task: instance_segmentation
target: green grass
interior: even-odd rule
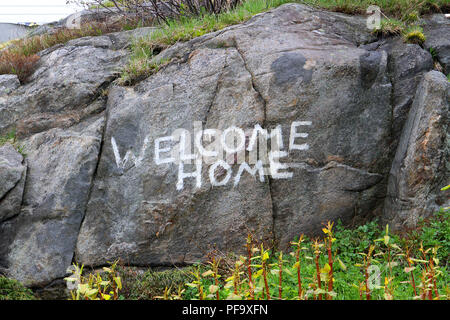
[[[123,266],[119,266],[118,271],[123,283],[123,289],[120,293],[120,299],[125,300],[150,300],[163,295],[166,288],[171,288],[176,289],[179,287],[184,287],[184,283],[188,282],[192,280],[192,275],[190,274],[193,270],[193,267],[176,268],[160,271],[149,269],[142,273],[140,273],[133,268]]]
[[[36,300],[31,290],[26,288],[18,281],[0,276],[0,301],[3,300]]]
[[[383,18],[381,22],[380,28],[375,29],[374,32],[375,33],[387,36],[393,35],[393,36],[397,35],[401,35],[404,31],[405,27],[405,22],[402,21],[397,19],[391,18],[387,18],[389,19]]]
[[[4,135],[0,136],[0,147],[7,143],[9,143],[13,145],[16,143],[16,134],[15,130],[11,130],[11,131]]]
[[[365,293],[360,291],[360,285],[365,283],[363,263],[364,257],[371,245],[375,246],[372,264],[380,271],[379,282],[370,294],[373,300],[385,299],[385,278],[390,279],[389,286],[392,290],[394,300],[408,300],[415,299],[410,273],[405,270],[408,265],[405,254],[405,248],[410,248],[409,258],[423,260],[422,245],[427,255],[427,259],[434,258],[436,273],[436,286],[441,299],[450,299],[449,290],[450,210],[441,209],[428,219],[420,219],[417,228],[397,234],[388,233],[392,272],[389,271],[387,249],[385,241],[386,230],[374,221],[355,228],[345,228],[339,221],[334,228],[332,248],[333,256],[333,285],[334,299],[343,300],[354,300],[365,299]],[[216,299],[215,290],[214,267],[208,263],[199,263],[193,266],[159,271],[149,270],[139,273],[136,269],[122,266],[119,270],[124,289],[120,292],[120,299],[181,299],[190,300],[199,298],[199,287],[201,287],[205,299]],[[219,299],[234,297],[235,262],[239,264],[239,298],[248,298],[248,282],[246,258],[233,253],[215,255],[216,259],[221,258],[218,271]],[[314,258],[313,239],[305,238],[301,245],[302,250],[300,255],[302,287],[310,299],[314,298],[313,288],[317,283],[315,278],[317,273]],[[282,272],[282,300],[298,299],[298,286],[295,249],[291,254],[285,253],[282,257],[283,261]],[[269,250],[266,263],[269,291],[272,299],[279,299],[279,260],[280,252]],[[264,286],[263,278],[258,272],[261,268],[261,250],[253,251],[252,265],[253,279],[256,297],[265,298],[261,291]],[[421,278],[425,264],[415,259],[413,272],[418,294],[420,294]],[[328,262],[326,247],[320,248],[319,267],[324,270]],[[431,254],[433,248],[438,248],[435,255]],[[321,287],[327,289],[325,280]],[[371,273],[369,275],[376,279],[375,274]],[[261,248],[256,243],[253,248]],[[213,251],[210,256],[214,256]]]
[[[375,221],[353,229],[346,229],[339,222],[334,231],[335,242],[333,242],[334,266],[334,283],[333,290],[336,295],[333,299],[344,300],[359,300],[361,296],[359,286],[365,282],[364,271],[361,266],[364,258],[362,254],[367,252],[370,245],[375,244],[375,254],[373,265],[377,266],[381,272],[378,287],[372,290],[372,300],[379,300],[385,298],[384,284],[385,278],[391,278],[389,285],[392,289],[394,300],[409,300],[414,299],[414,290],[411,284],[410,274],[404,270],[408,266],[404,255],[406,246],[412,248],[410,256],[421,259],[420,243],[426,249],[438,246],[435,262],[439,263],[440,274],[436,277],[437,288],[441,299],[449,299],[449,277],[448,270],[450,242],[450,210],[441,210],[430,219],[422,220],[418,228],[402,235],[390,234],[391,252],[393,264],[391,275],[386,260],[386,246],[379,239],[384,237],[384,232]],[[298,299],[298,293],[297,270],[294,265],[296,261],[295,256],[285,254],[283,258],[282,299]],[[306,290],[311,290],[311,286],[315,283],[316,267],[313,260],[312,239],[307,239],[302,245],[305,249],[301,255],[301,269],[302,287]],[[278,299],[278,252],[270,252],[268,280],[272,299]],[[198,288],[194,285],[188,285],[184,294],[183,299],[198,299]],[[230,273],[222,277],[220,283],[220,299],[226,299],[234,288],[228,289],[223,279],[231,275]],[[416,263],[413,273],[418,292],[420,289],[421,275],[424,267],[420,263]],[[214,282],[213,277],[202,277],[200,283],[206,292]],[[322,269],[328,262],[327,253],[320,255],[319,264]],[[245,264],[241,267],[243,288],[245,288],[246,271]],[[198,264],[200,274],[211,268],[207,265]],[[255,283],[256,287],[263,287],[263,281],[260,277]],[[254,265],[260,264],[259,260],[254,260]],[[211,294],[207,299],[216,299]],[[323,281],[322,288],[327,287]],[[397,245],[400,249],[393,250]],[[311,292],[308,298],[312,298]],[[364,293],[361,298],[365,299]],[[322,252],[326,251],[322,247]]]

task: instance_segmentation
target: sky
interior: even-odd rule
[[[83,8],[72,5],[66,5],[66,0],[0,0],[0,23],[19,23],[34,22],[40,24],[56,21],[66,17],[74,12],[82,10]]]

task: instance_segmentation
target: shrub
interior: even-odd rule
[[[35,64],[39,60],[39,56],[34,54],[29,56],[23,55],[17,52],[7,50],[0,55],[0,74],[16,74],[21,82],[25,82],[27,78],[31,75],[34,70]]]
[[[183,299],[312,299],[316,300],[327,299],[415,299],[432,300],[449,299],[447,262],[450,231],[449,226],[450,221],[448,213],[439,212],[429,222],[428,226],[416,230],[416,237],[392,234],[387,226],[381,231],[375,221],[352,230],[343,228],[340,224],[333,230],[333,224],[328,223],[323,230],[326,236],[322,239],[311,239],[301,236],[299,241],[292,242],[293,250],[290,255],[284,255],[280,252],[274,252],[254,243],[247,241],[248,252],[247,257],[240,256],[227,272],[219,273],[217,263],[219,257],[205,265],[199,265],[192,273],[194,280],[186,283],[186,290],[183,294]]]
[[[29,289],[24,287],[19,281],[0,276],[0,300],[34,300],[35,298],[32,291]]]
[[[83,266],[80,267],[76,264],[73,265],[73,272],[72,276],[65,278],[66,281],[76,283],[76,288],[71,291],[71,300],[119,300],[119,292],[122,288],[122,282],[120,277],[116,271],[117,261],[108,266],[103,268],[103,275],[99,273],[95,274],[88,274],[86,277],[83,273]]]
[[[339,221],[336,226],[329,222],[323,228],[324,237],[311,239],[303,235],[291,242],[292,249],[289,253],[277,251],[253,240],[250,234],[245,241],[246,256],[241,256],[230,253],[225,256],[218,251],[210,252],[208,263],[182,268],[177,268],[161,271],[149,270],[141,271],[136,268],[123,266],[116,263],[106,270],[106,278],[100,275],[83,278],[80,283],[86,284],[86,279],[91,279],[80,297],[91,298],[91,294],[98,298],[99,292],[120,299],[182,299],[217,300],[232,299],[259,300],[264,299],[279,300],[368,299],[396,299],[405,300],[409,299],[438,300],[449,299],[448,274],[448,261],[450,246],[450,221],[449,208],[444,208],[431,217],[422,220],[417,228],[401,234],[392,234],[388,226],[381,230],[376,220],[352,229],[345,228]],[[111,288],[115,278],[120,280],[117,290],[103,289],[97,288]],[[78,268],[74,274],[82,275],[82,269]]]

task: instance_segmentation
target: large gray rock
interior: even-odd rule
[[[393,106],[392,136],[394,140],[393,146],[395,150],[404,125],[408,116],[415,94],[417,88],[424,74],[433,69],[433,62],[431,54],[415,44],[405,44],[402,39],[393,39],[381,44],[377,50],[383,50],[387,52],[389,56],[388,68],[391,81],[393,85],[393,89],[391,99]]]
[[[449,126],[450,84],[442,72],[432,71],[425,75],[416,94],[413,105],[408,117],[390,173],[388,189],[384,211],[384,219],[397,229],[415,226],[419,217],[429,215],[443,206],[449,206],[449,192],[440,192],[439,189],[447,185],[450,177],[449,173],[450,169],[449,155],[450,143]]]
[[[22,196],[24,187],[26,170],[26,165],[23,164],[23,158],[21,154],[17,152],[11,144],[7,143],[0,147],[0,179],[1,183],[0,188],[0,223],[4,220],[8,219],[16,215],[20,212],[22,200]]]
[[[446,75],[450,74],[450,37],[446,36],[450,33],[450,19],[446,18],[443,14],[436,14],[427,19],[424,30],[426,35],[425,48],[434,52],[436,58],[442,66],[444,70],[443,71]]]
[[[249,231],[262,240],[275,238],[282,247],[301,233],[318,231],[325,220],[341,218],[347,223],[356,215],[368,215],[380,209],[390,160],[385,151],[389,145],[392,116],[390,97],[392,87],[387,74],[387,53],[358,49],[358,45],[372,39],[363,19],[321,12],[299,5],[287,5],[253,18],[248,23],[223,30],[168,49],[157,58],[174,59],[168,67],[131,89],[115,88],[111,90],[108,102],[108,119],[103,150],[92,193],[78,240],[76,260],[88,265],[100,265],[118,256],[131,265],[167,265],[189,263],[203,258],[211,245],[223,251],[242,249],[244,235]],[[159,165],[155,163],[155,139],[170,135],[179,127],[193,132],[194,121],[201,121],[203,128],[225,129],[233,125],[250,131],[256,124],[272,129],[279,124],[283,127],[284,151],[288,151],[290,130],[292,121],[311,121],[312,125],[307,127],[309,150],[292,150],[282,162],[290,163],[291,179],[278,179],[272,175],[266,176],[263,183],[245,172],[236,187],[231,181],[224,186],[212,186],[209,176],[210,164],[203,163],[201,187],[196,188],[195,179],[186,179],[182,190],[177,190],[179,164],[172,163]],[[233,180],[240,164],[232,164]],[[223,180],[227,173],[219,170],[214,172]],[[186,166],[185,171],[196,170],[191,166]]]
[[[25,190],[23,198],[22,210],[19,215],[0,224],[0,269],[8,276],[19,280],[29,286],[39,286],[47,284],[53,280],[65,276],[67,268],[71,265],[78,232],[83,218],[93,176],[97,163],[104,123],[104,115],[99,115],[67,130],[56,128],[33,136],[24,142],[27,155],[28,170]]]
[[[446,202],[438,196],[438,189],[448,177],[449,166],[442,165],[448,157],[448,104],[445,77],[435,72],[428,73],[417,91],[417,86],[432,66],[431,54],[418,46],[404,44],[400,39],[378,40],[367,30],[365,18],[323,11],[296,4],[288,4],[254,17],[246,22],[168,48],[154,58],[170,60],[160,71],[131,88],[109,85],[127,59],[130,37],[152,33],[151,28],[97,37],[77,39],[41,52],[41,62],[29,82],[9,95],[0,97],[0,133],[14,125],[20,137],[24,137],[29,166],[20,213],[0,222],[0,271],[31,286],[43,286],[63,277],[73,258],[84,265],[100,266],[118,258],[129,264],[137,266],[187,264],[203,259],[214,248],[225,252],[242,250],[246,234],[251,231],[256,239],[286,248],[291,240],[302,233],[317,234],[327,220],[342,220],[345,224],[356,223],[384,214],[387,221],[400,224],[424,213],[418,207],[434,208]],[[241,144],[244,154],[221,150],[218,156],[200,156],[202,147],[186,148],[183,154],[193,153],[196,164],[179,162],[184,136],[202,145],[221,141],[220,136],[210,140],[201,129],[231,129],[246,136],[226,142],[229,147]],[[276,137],[255,141],[255,127],[282,133],[281,141]],[[410,201],[407,208],[396,206],[396,198]],[[255,155],[263,162],[255,164]],[[389,195],[385,197],[389,178]],[[392,163],[399,142],[396,160]]]

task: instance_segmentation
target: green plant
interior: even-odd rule
[[[328,271],[327,277],[328,287],[328,292],[327,296],[328,300],[332,300],[332,298],[335,294],[333,291],[333,284],[334,280],[333,275],[333,260],[332,243],[336,240],[333,236],[333,227],[334,223],[331,223],[329,220],[325,228],[323,228],[323,231],[326,235],[325,240],[325,244],[327,252],[328,260],[328,265],[327,263],[326,268]]]
[[[119,292],[122,288],[122,281],[116,270],[118,261],[115,262],[110,264],[110,267],[103,267],[103,275],[99,273],[95,275],[91,273],[86,276],[83,273],[83,265],[80,268],[78,264],[73,264],[72,276],[65,278],[66,281],[76,283],[76,289],[71,290],[71,300],[119,300]]]
[[[6,134],[2,136],[0,136],[0,146],[2,146],[7,143],[9,143],[13,145],[16,143],[16,134],[15,130],[11,130]]]
[[[404,15],[402,20],[408,23],[413,23],[417,22],[420,18],[420,15],[418,11],[416,10],[414,10],[409,12]]]
[[[154,73],[160,71],[158,70],[166,65],[171,61],[164,59],[159,59],[154,55],[155,51],[159,52],[160,48],[152,42],[147,41],[142,37],[134,40],[131,47],[132,53],[130,57],[129,62],[123,69],[120,78],[116,81],[120,85],[131,85],[138,81],[144,79]]]
[[[440,246],[440,247],[437,253],[437,257],[445,267],[449,265],[450,245],[450,208],[441,208],[441,209],[428,218],[420,218],[416,229],[410,231],[407,236],[411,244],[411,251],[413,255],[417,255],[421,254],[418,250],[421,243],[425,248]]]
[[[437,53],[435,48],[431,47],[430,46],[429,51],[434,61],[435,60],[437,59]]]
[[[35,300],[33,293],[30,289],[24,287],[19,281],[0,276],[0,300]]]
[[[393,234],[387,226],[381,231],[376,221],[371,222],[353,229],[344,228],[339,221],[334,229],[330,221],[323,230],[325,234],[323,241],[319,239],[311,240],[302,235],[298,241],[291,242],[293,250],[290,255],[266,250],[263,245],[258,246],[254,244],[252,239],[249,235],[246,242],[247,257],[240,256],[235,263],[225,264],[220,267],[217,263],[217,257],[209,263],[210,268],[205,270],[203,265],[199,265],[195,282],[191,282],[183,295],[183,299],[198,298],[201,291],[203,299],[323,299],[366,299],[370,300],[387,299],[448,299],[448,270],[445,262],[449,255],[445,253],[445,248],[450,242],[446,240],[450,235],[448,228],[449,217],[438,213],[427,222],[437,229],[437,239],[431,239],[424,233],[425,227],[414,229],[405,234]],[[218,277],[220,269],[224,279]],[[246,267],[248,272],[243,272],[242,267]]]
[[[404,37],[404,41],[408,43],[417,44],[422,46],[425,41],[426,41],[426,37],[423,32],[423,29],[419,26],[411,26],[405,30],[403,37]]]
[[[201,273],[199,265],[198,267],[194,269],[191,273],[192,276],[194,276],[194,281],[191,282],[186,284],[187,286],[198,289],[197,290],[197,296],[199,300],[204,300],[206,296],[205,292],[204,291],[204,287],[201,280]]]
[[[295,249],[296,250],[290,254],[295,257],[296,261],[293,267],[296,270],[297,274],[298,292],[298,296],[299,300],[303,299],[302,279],[301,278],[301,259],[300,255],[301,251],[306,249],[307,248],[301,246],[304,240],[304,235],[302,234],[299,239],[300,240],[291,242],[291,244]]]

